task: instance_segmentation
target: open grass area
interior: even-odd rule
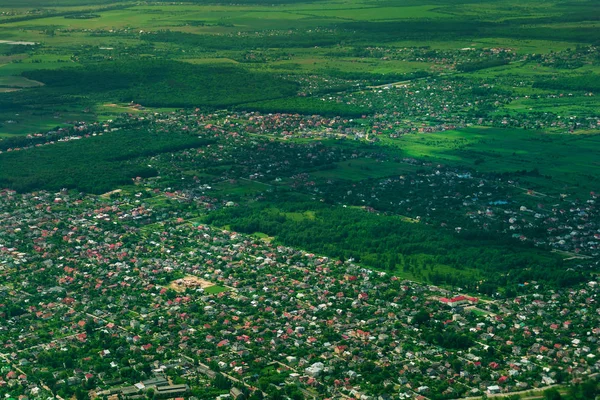
[[[283,69],[298,72],[316,72],[327,73],[331,70],[335,70],[345,72],[357,72],[379,74],[393,73],[394,74],[428,70],[434,65],[431,63],[412,61],[390,60],[384,60],[372,58],[366,58],[358,59],[350,57],[344,58],[339,57],[334,59],[325,55],[321,55],[317,54],[300,54],[284,61],[275,61],[268,66],[274,71]]]
[[[23,72],[41,69],[56,69],[65,67],[73,64],[71,61],[69,56],[51,55],[43,55],[36,56],[24,60],[18,63],[9,63],[0,65],[0,76],[6,79],[19,79],[19,78]]]
[[[286,218],[296,222],[299,222],[305,220],[314,220],[315,218],[315,212],[313,211],[306,211],[304,212],[284,212],[283,214]]]
[[[244,179],[238,179],[240,180],[222,182],[214,185],[213,190],[217,191],[220,195],[225,197],[229,196],[232,198],[238,198],[255,194],[263,192],[269,189],[270,185],[262,183],[257,181],[253,181]]]
[[[550,112],[567,116],[571,115],[588,116],[594,116],[597,112],[597,100],[593,97],[578,97],[566,96],[558,98],[522,98],[514,101],[504,107],[507,110],[514,111],[518,113],[527,113],[532,111],[543,112]]]
[[[41,82],[33,81],[21,76],[0,76],[0,87],[21,88],[35,87],[43,85]]]
[[[52,130],[57,127],[71,126],[76,121],[85,121],[92,122],[98,120],[97,115],[68,107],[64,107],[60,109],[44,110],[45,109],[34,110],[22,110],[15,112],[0,111],[0,133],[10,136],[15,135],[23,135],[33,133],[42,133]]]
[[[225,287],[217,285],[213,285],[215,286],[211,286],[204,288],[204,292],[208,294],[217,294],[228,291],[229,289]]]
[[[437,7],[428,5],[422,6],[391,7],[371,6],[363,6],[353,7],[351,6],[346,9],[310,10],[296,11],[296,13],[311,16],[316,16],[334,18],[342,20],[379,21],[383,21],[403,19],[428,18],[449,18],[448,14],[437,11]]]
[[[600,167],[600,135],[583,135],[553,134],[528,130],[474,127],[465,129],[429,134],[410,134],[389,142],[393,146],[400,148],[406,156],[427,159],[437,163],[465,166],[484,172],[495,172],[538,171],[542,179],[538,179],[535,183],[555,193],[567,188],[584,191],[596,190],[599,185]]]

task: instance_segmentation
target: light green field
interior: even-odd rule
[[[271,186],[260,182],[241,179],[234,182],[222,182],[217,184],[213,186],[213,189],[217,191],[224,196],[236,196],[234,197],[249,195],[258,193],[266,191]]]
[[[223,57],[221,58],[186,58],[178,59],[178,61],[189,62],[187,63],[196,64],[240,64],[236,61],[228,58]]]
[[[491,21],[508,19],[513,18],[522,18],[530,16],[540,17],[554,15],[558,11],[552,6],[556,3],[552,1],[544,2],[534,2],[530,1],[516,2],[512,2],[504,0],[490,2],[470,2],[467,4],[453,4],[442,8],[443,11],[456,15],[465,16],[470,16],[488,19]]]
[[[38,82],[19,76],[0,76],[0,87],[19,88],[26,88],[40,86],[44,84]]]
[[[210,286],[205,288],[204,291],[205,293],[210,294],[216,294],[228,291],[230,289],[226,289],[228,288],[222,286],[214,285],[215,286]]]
[[[526,113],[531,111],[544,112],[551,112],[565,117],[572,116],[592,116],[597,114],[598,108],[598,103],[595,97],[572,97],[567,95],[563,97],[532,99],[521,98],[512,102],[504,107],[504,109],[521,113]]]
[[[297,222],[299,222],[303,220],[314,220],[315,218],[315,212],[313,211],[307,211],[303,212],[288,212],[284,213],[286,217],[287,218]]]
[[[406,7],[372,7],[350,8],[342,10],[306,10],[298,11],[297,13],[313,17],[325,17],[346,20],[375,21],[383,21],[403,19],[426,18],[448,18],[449,15],[435,11],[437,7],[431,6],[408,6]]]
[[[120,29],[150,30],[167,29],[184,25],[196,21],[203,21],[209,23],[223,22],[241,26],[246,26],[250,29],[285,29],[290,27],[290,21],[307,19],[307,15],[303,15],[297,12],[276,11],[262,7],[200,6],[195,5],[183,6],[171,5],[152,7],[145,6],[133,7],[127,9],[98,12],[99,18],[85,19],[70,19],[62,16],[15,22],[4,24],[6,28],[31,30],[40,29],[74,29],[78,30],[89,29],[115,30]],[[331,20],[331,16],[323,15],[321,16]]]
[[[388,60],[384,60],[369,58],[354,59],[349,57],[347,58],[337,58],[333,59],[316,54],[314,55],[303,55],[284,61],[277,61],[270,63],[270,67],[276,69],[283,68],[287,68],[298,71],[311,72],[318,70],[325,72],[333,69],[345,72],[362,72],[378,74],[393,73],[405,73],[417,71],[428,70],[434,65],[430,63],[414,61]]]
[[[585,191],[596,190],[600,183],[600,134],[591,135],[553,134],[517,129],[509,129],[476,127],[430,134],[410,134],[397,139],[386,139],[387,142],[402,149],[406,156],[431,160],[432,162],[469,167],[484,172],[509,172],[538,170],[540,174],[551,178],[537,181],[553,192],[560,191],[566,186],[576,191],[580,190]]]
[[[481,70],[463,74],[456,74],[459,76],[482,78],[514,77],[520,77],[524,79],[537,79],[545,77],[550,77],[557,74],[557,70],[547,66],[543,66],[533,62],[527,62],[517,61],[510,64]],[[562,74],[568,75],[574,73],[571,71],[567,71]]]
[[[77,111],[50,112],[42,110],[27,110],[27,111],[16,113],[0,112],[0,133],[6,136],[30,134],[31,133],[42,133],[53,129],[57,127],[68,126],[75,121],[87,121],[91,122],[97,120],[96,115]]]
[[[0,76],[3,77],[18,76],[24,71],[39,69],[57,69],[75,65],[68,56],[40,55],[41,56],[36,56],[19,63],[9,63],[0,65]],[[15,78],[7,78],[11,80]]]
[[[458,50],[468,48],[482,49],[497,48],[507,48],[512,50],[519,54],[543,54],[552,51],[560,51],[569,48],[575,48],[577,44],[573,42],[563,41],[535,40],[536,39],[519,40],[507,38],[493,37],[488,37],[484,38],[480,38],[460,39],[448,41],[427,41],[426,46],[431,48],[441,50]],[[397,47],[416,47],[423,46],[423,42],[417,41],[399,41],[390,43]]]

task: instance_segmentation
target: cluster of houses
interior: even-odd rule
[[[238,389],[271,393],[292,385],[317,398],[452,398],[541,387],[557,383],[581,380],[600,371],[598,339],[598,285],[594,280],[568,290],[554,291],[531,282],[519,297],[503,300],[485,300],[463,293],[403,280],[388,274],[367,269],[348,261],[335,260],[204,225],[165,203],[161,192],[146,197],[124,192],[118,199],[79,195],[71,192],[18,194],[5,189],[0,194],[0,274],[0,313],[6,322],[0,327],[1,355],[0,393],[34,398],[50,392],[68,397],[79,391],[139,396],[152,385],[155,395],[202,396],[201,386],[223,375]],[[205,287],[173,285],[174,281],[187,277],[214,284]],[[432,331],[463,338],[467,346],[443,342]]]
[[[446,167],[405,157],[401,162],[423,167],[421,171],[407,172],[400,176],[371,180],[369,185],[356,185],[349,187],[347,183],[332,180],[319,184],[306,184],[315,180],[308,176],[303,185],[312,192],[330,200],[358,206],[365,206],[381,212],[403,215],[459,232],[467,230],[493,230],[515,239],[566,253],[567,258],[575,257],[585,260],[600,253],[600,216],[597,204],[599,195],[592,191],[587,194],[575,193],[565,193],[550,195],[526,189],[527,184],[514,177],[500,177]]]
[[[500,56],[507,61],[512,61],[518,59],[518,55],[513,49],[497,47],[493,48],[480,48],[470,47],[458,49],[434,49],[427,47],[390,47],[371,46],[360,49],[358,49],[351,55],[356,57],[377,58],[384,60],[392,60],[416,62],[425,62],[447,70],[454,70],[457,63],[464,63],[479,62],[485,59],[495,59]]]

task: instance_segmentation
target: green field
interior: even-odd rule
[[[77,108],[71,109],[67,107],[61,108],[53,108],[49,110],[42,109],[34,110],[21,110],[18,112],[6,112],[0,111],[0,118],[1,124],[0,132],[8,137],[16,135],[21,135],[39,132],[44,132],[52,130],[59,126],[72,126],[73,122],[78,121],[85,121],[92,122],[98,120],[98,115],[87,113]]]
[[[381,83],[381,76],[421,72],[452,71],[452,62],[445,66],[434,60],[413,57],[352,56],[359,50],[366,48],[384,48],[393,52],[424,47],[438,51],[460,52],[464,47],[482,50],[496,47],[509,48],[518,55],[545,54],[573,49],[579,44],[598,41],[598,10],[591,1],[582,1],[571,10],[559,1],[527,0],[516,5],[507,1],[478,3],[450,0],[424,2],[392,0],[379,4],[364,0],[324,0],[303,2],[248,0],[238,3],[195,1],[184,3],[159,2],[151,4],[140,4],[129,1],[89,0],[82,2],[70,0],[4,2],[0,9],[10,11],[10,15],[0,16],[0,40],[35,42],[36,46],[14,46],[0,43],[0,103],[12,100],[18,90],[22,107],[3,111],[0,120],[8,121],[19,120],[16,114],[26,115],[28,123],[0,124],[0,134],[26,134],[66,125],[74,118],[83,120],[116,116],[120,109],[96,111],[104,104],[123,102],[126,95],[148,107],[215,105],[226,106],[241,102],[235,98],[236,89],[223,93],[222,89],[210,88],[207,93],[212,100],[198,98],[198,90],[203,84],[182,82],[176,77],[172,78],[183,102],[177,105],[139,93],[161,92],[153,82],[139,82],[140,90],[123,96],[113,92],[97,95],[97,91],[83,80],[78,82],[79,90],[73,90],[83,101],[36,106],[35,110],[23,99],[39,97],[39,89],[22,75],[41,77],[37,70],[62,70],[68,67],[89,67],[105,61],[136,61],[143,57],[178,60],[197,65],[236,65],[240,70],[225,70],[223,80],[236,88],[236,76],[245,71],[278,77],[285,74],[288,81],[302,82],[317,74],[327,80],[329,76],[351,80],[351,74],[374,75],[373,79]],[[568,71],[527,62],[516,62],[505,66],[474,72],[469,78],[491,79],[517,76],[533,78],[542,75],[568,74],[576,77],[589,72],[598,72],[597,62]],[[265,97],[278,98],[275,102],[256,103],[246,94],[244,103],[261,110],[313,112],[316,105],[309,99],[300,101],[290,92],[275,90]],[[508,112],[525,113],[531,109],[543,112],[555,109],[551,102],[519,100],[505,107]],[[561,101],[557,109],[570,113],[594,113],[594,102]],[[359,111],[339,106],[329,111],[350,115]],[[257,76],[243,80],[261,82]]]
[[[30,80],[24,77],[20,76],[0,76],[0,87],[14,88],[17,89],[34,87],[43,85],[42,83]]]
[[[256,181],[252,181],[244,179],[241,179],[234,182],[227,182],[219,183],[213,186],[213,189],[217,190],[220,194],[234,198],[238,198],[244,196],[248,196],[253,194],[260,193],[269,189],[270,185],[266,184]]]
[[[422,135],[406,135],[398,139],[385,142],[400,149],[406,156],[429,160],[438,163],[470,167],[484,172],[513,173],[519,171],[530,171],[537,170],[543,179],[534,183],[536,187],[542,187],[554,194],[563,191],[576,191],[589,192],[600,185],[600,135],[596,134],[564,135],[518,129],[506,129],[480,127]]]
[[[210,286],[205,288],[204,291],[205,293],[210,294],[217,294],[228,291],[229,289],[222,286],[214,285],[215,286]]]

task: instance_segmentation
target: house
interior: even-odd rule
[[[500,393],[501,389],[498,385],[487,386],[487,393],[489,394],[493,394]]]
[[[543,376],[542,378],[542,382],[546,385],[553,385],[555,382],[555,380],[547,376]]]
[[[189,391],[189,386],[185,384],[181,384],[179,385],[172,385],[166,386],[156,387],[155,392],[157,397],[166,398],[170,398],[177,397],[186,393]]]
[[[467,304],[475,304],[478,302],[478,298],[468,296],[460,295],[449,299],[445,297],[443,297],[439,298],[439,301],[444,304],[446,304],[453,307],[455,306]]]
[[[233,399],[237,399],[243,395],[242,391],[236,387],[232,387],[230,390],[230,394]]]
[[[286,360],[288,363],[289,364],[294,364],[298,362],[296,361],[298,361],[296,357],[292,356],[288,356],[287,355]]]

